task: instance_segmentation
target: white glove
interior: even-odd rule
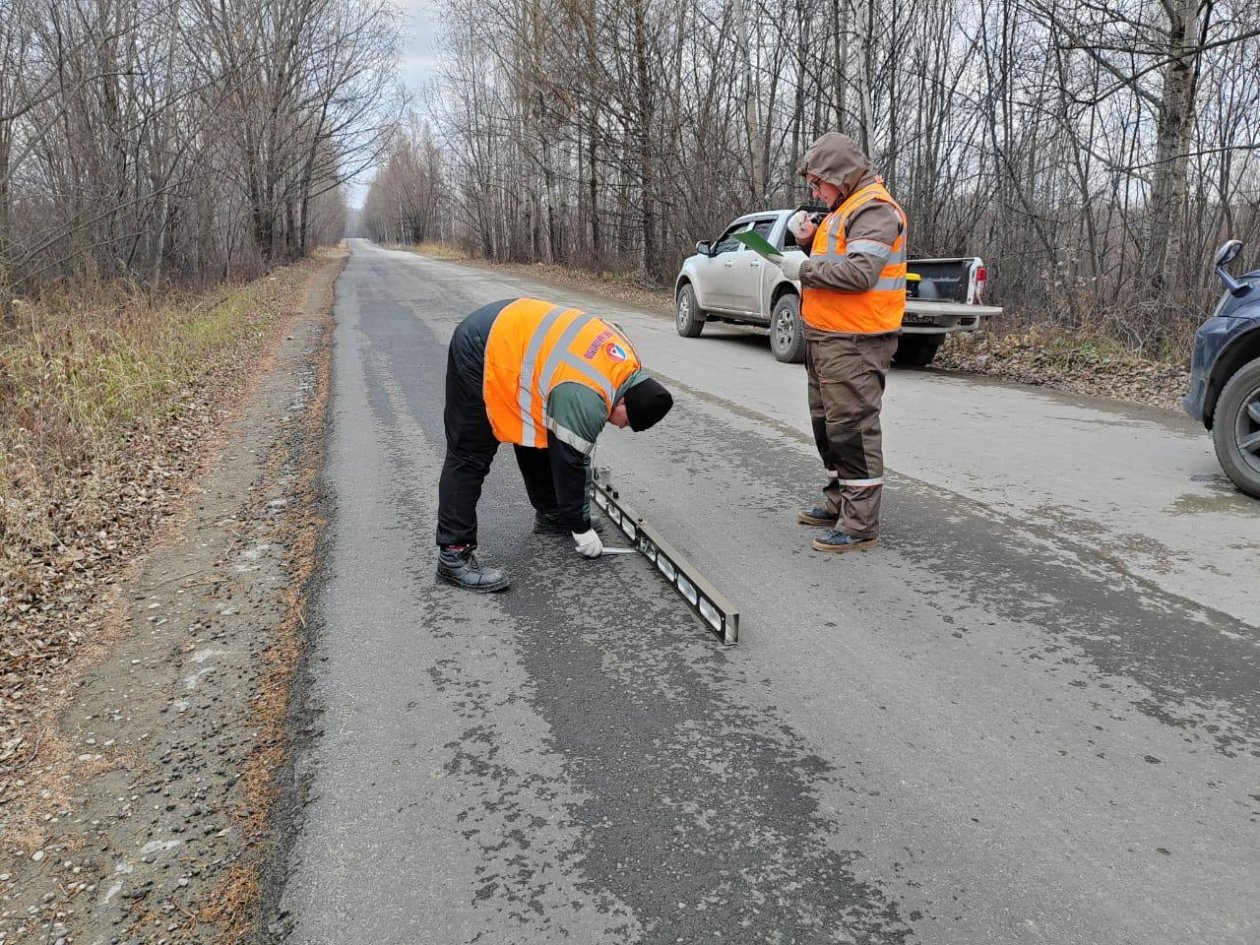
[[[599,557],[602,553],[603,547],[600,537],[593,529],[581,533],[573,532],[572,535],[575,541],[577,552],[587,558]]]
[[[795,252],[768,257],[769,261],[778,267],[788,279],[795,281],[799,280],[801,268],[806,258],[803,253]]]
[[[787,227],[796,239],[797,243],[801,245],[812,238],[816,232],[817,226],[805,210],[799,210],[788,219]]]

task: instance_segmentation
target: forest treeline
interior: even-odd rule
[[[1138,349],[1158,347],[1196,321],[1210,294],[1210,252],[1224,236],[1255,239],[1260,198],[1260,11],[1255,0],[1071,0],[697,0],[445,0],[441,71],[393,145],[368,194],[361,225],[374,239],[400,241],[445,240],[495,260],[538,261],[627,272],[667,285],[697,239],[713,237],[732,216],[761,208],[796,205],[807,197],[794,172],[803,149],[821,132],[840,129],[859,141],[909,212],[913,256],[983,255],[990,266],[992,294],[1013,309],[1076,327],[1093,321]]]
[[[546,262],[625,273],[668,286],[682,258],[739,212],[798,204],[807,197],[794,171],[803,149],[821,132],[840,129],[858,139],[911,215],[911,252],[920,257],[978,253],[990,264],[990,294],[1016,312],[1073,326],[1095,324],[1144,351],[1184,335],[1214,292],[1208,265],[1213,247],[1227,236],[1253,241],[1260,226],[1260,0],[1125,0],[1103,3],[1056,0],[700,0],[443,0],[440,70],[425,90],[415,90],[406,121],[396,79],[403,21],[390,0],[1,0],[0,5],[0,313],[11,323],[11,299],[82,279],[209,283],[265,270],[342,234],[349,179],[375,166],[359,226],[376,240],[447,242],[494,260]]]
[[[316,245],[341,238],[346,210],[344,184],[360,167],[374,162],[397,123],[398,13],[387,0],[0,0],[0,305],[12,325],[13,299],[59,285],[122,279],[150,288],[172,282],[202,284],[259,273],[272,265],[306,255]]]

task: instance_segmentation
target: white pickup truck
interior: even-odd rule
[[[746,214],[733,221],[716,241],[697,242],[695,254],[685,259],[675,283],[676,327],[680,336],[697,338],[708,321],[747,324],[769,329],[771,348],[777,360],[800,363],[804,358],[804,342],[800,313],[800,288],[776,267],[732,237],[750,229],[778,248],[783,248],[787,219],[796,211],[789,209]],[[979,257],[958,258],[909,260],[908,268],[911,274],[901,338],[893,360],[902,365],[923,366],[929,363],[949,332],[976,330],[984,319],[1000,314],[1002,308],[981,304],[987,270]],[[785,252],[800,252],[793,242]]]

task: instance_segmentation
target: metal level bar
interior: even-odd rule
[[[591,495],[595,504],[609,519],[655,567],[657,571],[680,595],[705,626],[718,636],[725,645],[738,643],[739,611],[698,572],[695,566],[674,549],[630,507],[620,497],[612,483],[609,467],[595,467]]]

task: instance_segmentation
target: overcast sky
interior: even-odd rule
[[[431,0],[396,0],[403,15],[402,30],[403,34],[401,72],[404,85],[413,91],[431,77],[437,53],[437,27],[438,19],[437,4]]]
[[[401,24],[400,77],[402,85],[416,97],[421,87],[431,78],[436,64],[439,14],[435,0],[394,0],[402,14]],[[352,206],[361,207],[374,172],[369,168],[348,184],[347,198]]]

